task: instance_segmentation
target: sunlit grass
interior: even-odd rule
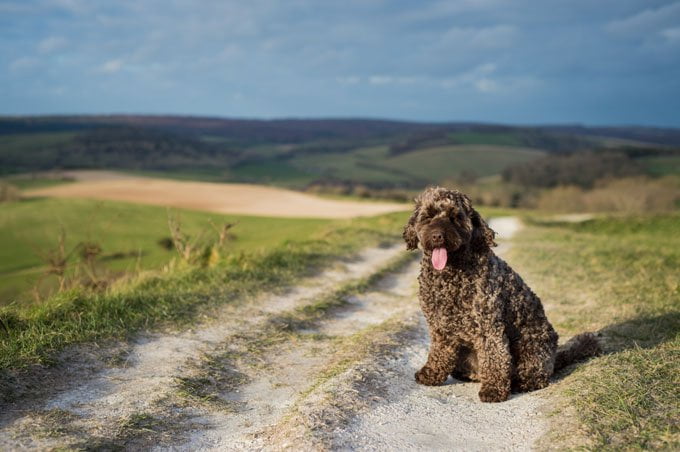
[[[613,450],[659,448],[675,449],[680,445],[680,396],[677,391],[680,372],[680,280],[677,272],[680,267],[680,214],[593,219],[582,223],[538,222],[521,233],[509,260],[542,298],[547,307],[547,314],[561,335],[568,336],[586,330],[600,330],[607,354],[577,368],[575,372],[562,380],[556,388],[567,397],[560,409],[573,408],[584,428],[585,435],[569,434],[564,447],[583,445],[588,448]]]
[[[319,224],[303,233],[299,230],[275,230],[274,224],[266,219],[252,220],[262,222],[262,231],[270,231],[269,247],[243,247],[228,254],[215,267],[199,268],[180,265],[163,272],[151,272],[118,282],[104,292],[94,292],[80,288],[63,292],[41,303],[29,306],[15,305],[0,309],[0,317],[8,328],[8,332],[0,332],[0,369],[14,368],[40,362],[49,362],[57,351],[70,344],[124,337],[134,331],[165,323],[179,324],[191,321],[200,312],[213,306],[234,301],[246,295],[292,283],[296,278],[317,271],[322,266],[338,256],[347,256],[364,246],[399,240],[406,213],[367,218],[329,222],[324,225]]]

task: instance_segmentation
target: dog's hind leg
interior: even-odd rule
[[[521,338],[518,343],[512,345],[515,364],[515,370],[512,381],[512,392],[528,392],[544,388],[548,386],[551,375],[552,377],[555,358],[555,346],[549,342],[541,342],[535,339],[525,340]]]

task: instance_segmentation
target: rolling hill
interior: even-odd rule
[[[426,184],[466,177],[488,176],[502,173],[506,168],[550,155],[584,151],[617,150],[638,159],[654,174],[663,174],[667,165],[675,169],[679,160],[680,130],[643,127],[613,127],[553,126],[519,127],[470,123],[429,123],[360,119],[295,119],[265,120],[162,116],[99,116],[0,117],[0,175],[59,169],[114,169],[186,179],[274,184],[299,189],[315,184],[338,184],[363,185],[373,188],[419,188]]]

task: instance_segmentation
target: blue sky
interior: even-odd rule
[[[93,113],[162,113],[240,117],[370,117],[442,121],[468,120],[510,123],[554,123],[680,125],[680,1],[624,0],[503,1],[499,0],[403,1],[373,0],[245,0],[241,1],[179,0],[35,0],[0,1],[0,114]]]

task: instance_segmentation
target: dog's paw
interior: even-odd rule
[[[525,392],[529,392],[542,389],[549,385],[549,381],[546,377],[542,379],[536,378],[529,381],[521,381],[513,382],[512,391],[520,393]]]
[[[437,372],[429,367],[425,366],[415,373],[415,380],[419,383],[424,385],[433,386],[441,385],[445,382],[447,377],[447,373]]]
[[[508,389],[485,385],[483,384],[478,394],[481,401],[487,403],[495,403],[502,402],[508,400],[510,393]]]

